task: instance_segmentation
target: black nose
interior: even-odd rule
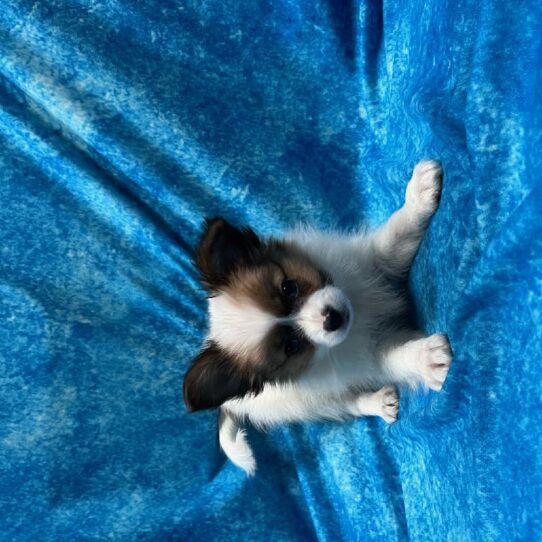
[[[332,332],[337,330],[343,325],[344,321],[344,316],[340,313],[334,309],[326,306],[322,314],[325,317],[323,325],[325,331]]]

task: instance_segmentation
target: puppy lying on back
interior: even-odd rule
[[[237,229],[221,218],[208,221],[197,252],[197,265],[209,294],[209,334],[184,381],[184,397],[189,411],[220,407],[219,430],[220,444],[230,460],[251,475],[255,471],[256,463],[240,424],[247,419],[260,428],[287,422],[323,419],[339,420],[354,416],[379,416],[390,423],[398,418],[398,396],[394,384],[421,385],[437,391],[441,389],[452,359],[447,336],[439,334],[429,336],[408,326],[406,292],[396,287],[406,277],[431,217],[437,209],[441,188],[442,171],[438,162],[426,161],[418,164],[407,187],[405,204],[380,228],[374,232],[342,235],[301,228],[280,239],[261,239],[249,228]]]

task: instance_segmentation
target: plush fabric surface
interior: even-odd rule
[[[213,540],[333,541],[338,540],[505,541],[542,539],[541,369],[542,319],[542,4],[537,1],[436,0],[401,2],[363,1],[39,0],[5,0],[0,11],[0,539],[5,540]],[[182,378],[206,331],[205,301],[189,259],[205,216],[222,215],[269,235],[300,221],[342,228],[381,223],[400,204],[413,165],[423,157],[441,159],[445,172],[443,199],[416,260],[411,279],[417,315],[426,332],[448,332],[456,357],[442,394],[401,390],[401,421],[390,427],[373,418],[341,424],[309,423],[250,435],[260,468],[250,481],[217,450],[215,412],[187,415],[182,402]]]

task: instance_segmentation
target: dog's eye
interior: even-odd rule
[[[285,353],[288,357],[298,353],[301,349],[301,343],[300,339],[296,337],[291,337],[293,338],[289,339],[285,346]]]
[[[287,279],[282,282],[281,287],[281,291],[284,296],[291,298],[297,297],[298,293],[298,286],[295,280]]]

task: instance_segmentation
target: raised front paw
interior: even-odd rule
[[[430,160],[420,162],[415,166],[412,177],[408,184],[406,192],[406,203],[416,215],[421,215],[426,218],[432,215],[436,210],[438,206],[440,198],[442,183],[442,169],[441,164],[437,161]]]
[[[397,390],[394,386],[388,386],[383,388],[374,394],[378,397],[380,409],[379,416],[389,423],[392,423],[396,421],[398,417],[399,407],[399,398]]]
[[[356,416],[379,416],[389,423],[393,423],[397,420],[399,407],[399,398],[396,387],[388,386],[382,388],[376,392],[368,393],[361,393],[354,401],[351,407],[351,413]]]
[[[447,336],[443,334],[434,334],[420,341],[420,346],[418,363],[420,374],[426,386],[431,389],[436,391],[440,391],[446,379],[452,359],[452,354],[449,342]]]

